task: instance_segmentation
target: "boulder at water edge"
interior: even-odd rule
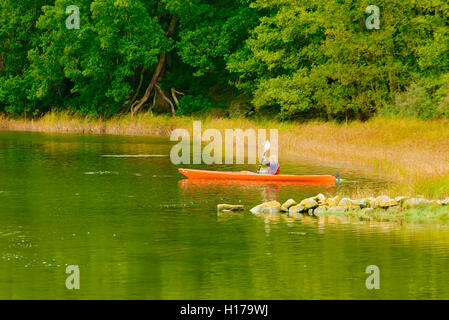
[[[281,206],[279,202],[275,201],[270,201],[259,205],[251,209],[250,212],[256,214],[269,214],[280,213],[281,209]]]
[[[281,210],[281,211],[286,212],[288,212],[290,207],[291,207],[297,204],[295,200],[294,199],[291,199],[287,200],[283,205],[282,203]]]
[[[389,198],[391,197],[385,196],[380,196],[371,201],[371,207],[374,208],[387,208],[400,205],[399,204],[399,202],[394,199]]]
[[[404,202],[408,199],[409,199],[409,197],[403,196],[398,196],[400,197],[396,197],[395,200],[396,201],[402,206]]]
[[[322,194],[321,193],[319,194],[318,195],[314,197],[315,201],[316,201],[320,204],[324,203],[326,199],[326,197]]]
[[[361,209],[365,208],[369,208],[371,205],[371,201],[375,199],[374,198],[370,199],[371,198],[364,198],[366,199],[354,200],[353,201],[354,203],[358,205]]]
[[[338,205],[340,207],[347,209],[360,209],[360,205],[357,201],[349,199],[350,198],[345,198],[341,199]]]
[[[223,204],[218,204],[217,206],[217,210],[221,212],[225,212],[240,211],[244,210],[244,209],[243,205],[239,205]]]
[[[349,208],[348,207],[336,206],[331,206],[333,207],[329,207],[328,210],[330,212],[344,212],[349,210]]]
[[[300,204],[302,206],[307,210],[316,208],[317,206],[318,208],[318,203],[315,199],[315,197],[311,198],[308,198],[301,201]]]
[[[338,206],[339,203],[341,199],[339,196],[336,196],[332,198],[328,198],[323,202],[330,207]]]
[[[301,213],[305,212],[307,210],[301,205],[294,205],[289,208],[289,215]]]

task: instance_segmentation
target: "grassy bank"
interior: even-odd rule
[[[263,120],[255,121],[242,118],[234,119],[225,119],[205,117],[201,119],[203,129],[214,128],[222,131],[226,129],[268,128],[279,129],[279,151],[282,157],[302,157],[317,161],[365,166],[394,177],[399,182],[393,186],[386,186],[385,193],[391,196],[400,195],[422,195],[433,199],[449,196],[449,120],[436,120],[428,121],[412,119],[397,119],[375,118],[365,122],[354,122],[343,124],[328,122],[309,122],[304,124]],[[68,113],[50,113],[38,119],[13,119],[0,115],[0,129],[7,130],[84,133],[168,136],[174,128],[184,128],[191,131],[194,118],[186,117],[173,118],[166,116],[153,116],[149,114],[127,115],[106,119],[80,116]]]
[[[445,207],[426,207],[421,207],[405,210],[394,210],[386,211],[381,209],[370,212],[366,212],[358,210],[347,212],[340,211],[332,212],[324,212],[320,218],[337,218],[337,222],[345,222],[345,220],[339,220],[338,217],[343,217],[351,219],[352,222],[363,221],[391,222],[400,223],[430,223],[445,224],[449,223],[449,208]]]

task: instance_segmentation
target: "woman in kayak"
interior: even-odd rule
[[[268,162],[265,158],[264,164],[268,167],[266,172],[260,172],[266,174],[277,175],[279,172],[280,166],[275,156],[274,155],[270,155]]]

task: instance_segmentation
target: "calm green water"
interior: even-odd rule
[[[0,132],[0,299],[30,298],[83,299],[294,299],[449,298],[449,231],[447,226],[344,223],[336,221],[298,221],[282,216],[261,217],[247,213],[216,215],[216,203],[241,203],[248,207],[273,198],[282,201],[292,197],[298,199],[321,192],[331,194],[338,190],[336,186],[295,184],[291,185],[238,183],[198,183],[185,181],[168,158],[107,158],[102,155],[149,154],[169,154],[170,142],[164,138],[68,135]],[[381,188],[387,181],[361,169],[338,166],[319,166],[299,160],[288,162],[282,159],[282,173],[340,173],[346,180],[338,188]],[[71,291],[65,288],[66,265],[79,265],[81,289]],[[380,290],[367,290],[365,269],[369,264],[380,267]],[[255,169],[245,166],[216,166],[209,169]]]

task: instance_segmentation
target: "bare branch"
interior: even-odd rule
[[[156,82],[155,87],[157,88],[163,99],[169,103],[171,107],[172,115],[175,116],[176,116],[175,108],[174,107],[173,103],[165,94],[158,84]]]

